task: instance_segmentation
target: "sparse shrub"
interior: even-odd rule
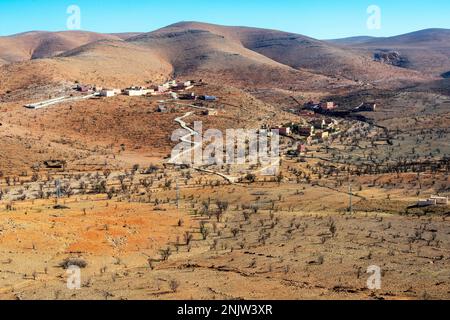
[[[161,260],[163,261],[167,261],[171,255],[172,253],[170,247],[167,248],[162,250],[160,250]]]
[[[193,235],[188,231],[186,231],[184,235],[184,238],[186,246],[190,246],[189,245],[191,242],[193,238]]]
[[[209,230],[206,226],[206,224],[203,220],[200,224],[200,233],[202,234],[203,240],[206,240],[209,234]]]
[[[238,228],[233,228],[231,231],[233,235],[234,238],[236,238],[240,231]]]
[[[170,290],[174,293],[178,290],[179,286],[179,282],[176,280],[170,280],[169,283]]]

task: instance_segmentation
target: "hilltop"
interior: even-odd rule
[[[372,49],[364,49],[354,40],[351,46],[318,40],[302,35],[274,30],[245,27],[233,27],[193,22],[181,22],[147,33],[101,34],[86,32],[33,32],[0,38],[0,64],[4,65],[0,73],[4,76],[1,90],[5,91],[27,86],[27,80],[40,79],[44,82],[77,81],[116,86],[134,83],[155,82],[174,77],[198,77],[251,88],[265,88],[269,87],[293,91],[304,90],[335,92],[339,90],[356,90],[360,88],[399,88],[429,81],[435,75],[422,73],[420,68],[408,68],[374,59]],[[34,70],[33,75],[27,75],[27,70]],[[21,62],[17,64],[7,65],[11,62]]]

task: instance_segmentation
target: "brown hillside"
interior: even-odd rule
[[[0,75],[4,80],[3,91],[26,87],[35,77],[39,79],[44,78],[51,82],[65,80],[109,86],[123,87],[132,84],[144,84],[148,82],[160,82],[174,76],[189,77],[199,77],[209,81],[257,87],[273,86],[288,89],[328,88],[348,86],[350,82],[335,80],[303,70],[297,70],[277,62],[244,47],[240,44],[224,37],[207,31],[190,29],[174,32],[169,29],[141,35],[125,41],[119,40],[104,40],[91,43],[71,50],[50,59],[43,59],[20,64],[12,64],[2,69]],[[35,69],[33,73],[28,72]]]
[[[118,40],[106,40],[89,44],[67,52],[60,56],[49,59],[42,59],[7,65],[0,68],[1,91],[15,90],[32,85],[64,81],[88,83],[105,86],[123,87],[134,83],[143,84],[147,81],[153,81],[158,82],[169,77],[173,68],[153,51]]]
[[[173,66],[176,76],[198,75],[208,79],[221,79],[226,81],[244,83],[250,85],[265,85],[270,84],[277,85],[296,84],[308,81],[312,84],[317,81],[327,82],[327,78],[296,70],[288,66],[281,64],[251,50],[245,48],[240,44],[225,37],[205,30],[187,29],[173,31],[171,27],[129,39],[128,42],[141,47],[150,48],[166,58],[169,63]]]
[[[35,40],[34,46],[30,43],[32,51],[28,51],[29,57],[44,57],[50,55],[58,55],[47,60],[5,68],[0,72],[0,76],[4,78],[2,87],[4,91],[27,85],[27,79],[56,80],[78,81],[109,86],[124,86],[132,84],[143,84],[147,82],[158,82],[173,77],[198,77],[215,82],[219,81],[231,85],[243,85],[253,88],[274,88],[291,91],[300,90],[311,90],[332,92],[337,89],[381,87],[395,88],[429,80],[434,76],[429,73],[425,76],[418,72],[374,60],[372,49],[348,47],[314,39],[301,35],[272,30],[242,27],[230,27],[192,22],[182,22],[149,33],[139,34],[132,33],[117,35],[106,35],[107,39],[99,40],[103,35],[90,33],[76,32],[46,33],[30,33],[13,36],[14,39],[28,37]],[[444,62],[448,57],[443,53],[439,56],[439,48],[435,48],[431,60],[426,60],[420,51],[413,51],[408,59],[413,61],[414,53],[419,52],[417,58],[425,69],[440,65],[439,70],[442,74],[448,70]],[[8,51],[1,50],[0,59],[9,61]],[[28,74],[28,70],[35,70],[37,73]],[[446,43],[440,37],[438,43]],[[11,41],[10,37],[0,39]],[[77,47],[75,42],[84,44]],[[77,39],[69,42],[69,38]]]
[[[295,69],[305,69],[315,73],[339,78],[376,83],[393,80],[420,79],[420,75],[379,63],[374,61],[370,55],[322,41],[301,35],[274,30],[244,27],[231,27],[192,22],[180,22],[156,32],[192,29],[205,30],[222,36],[228,39],[241,44],[248,49],[258,53],[282,64],[290,66]]]
[[[394,51],[398,53],[402,59],[402,66],[411,69],[436,76],[442,76],[450,70],[450,30],[446,29],[427,29],[407,34],[385,38],[376,38],[360,43],[348,44],[353,48],[372,56],[378,52],[390,52]]]
[[[81,31],[47,32],[35,31],[4,37],[0,37],[0,61],[3,60],[6,62],[15,62],[33,59],[50,57],[86,44],[92,42],[104,39],[112,39],[119,40],[120,36]]]
[[[135,37],[143,33],[141,32],[125,32],[123,33],[111,33],[110,35],[118,37],[121,39],[125,40],[130,38]]]

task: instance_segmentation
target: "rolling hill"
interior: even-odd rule
[[[21,62],[4,65],[0,69],[0,79],[2,91],[15,90],[37,84],[68,82],[79,82],[111,87],[124,87],[133,84],[143,84],[147,81],[160,82],[170,77],[173,72],[172,66],[159,56],[154,51],[119,40],[101,40],[73,49],[55,57]]]
[[[327,42],[332,43],[339,45],[349,45],[360,44],[376,39],[375,37],[365,36],[354,36],[356,37],[351,37],[339,39],[335,39],[327,40]]]
[[[119,40],[122,38],[118,35],[101,34],[92,32],[80,31],[49,32],[39,31],[34,31],[0,38],[0,61],[9,62],[17,62],[41,58],[48,58],[86,44],[103,39]]]
[[[212,32],[187,28],[174,32],[170,27],[153,32],[137,35],[126,40],[116,39],[98,40],[73,49],[47,59],[41,59],[9,65],[0,72],[0,77],[4,77],[4,90],[12,90],[26,86],[37,79],[52,81],[77,81],[107,86],[127,86],[133,84],[144,84],[148,82],[159,82],[174,77],[196,77],[217,82],[255,87],[287,87],[296,89],[331,87],[335,80],[303,70],[297,70],[244,47],[239,43]],[[26,76],[28,70],[39,70],[36,75]]]
[[[383,54],[395,52],[400,56],[402,67],[422,72],[422,73],[434,76],[443,76],[450,71],[450,29],[428,29],[397,36],[384,38],[372,38],[367,41],[359,42],[349,42],[344,40],[333,40],[334,43],[339,43],[343,46],[352,50],[357,50],[362,53],[374,56],[378,54]]]
[[[310,90],[332,91],[337,88],[396,88],[430,80],[432,73],[422,76],[422,68],[402,68],[383,61],[374,61],[373,48],[384,47],[383,43],[389,39],[356,38],[347,42],[323,41],[297,34],[273,30],[245,27],[233,27],[194,22],[181,22],[147,33],[101,34],[86,32],[33,32],[0,38],[0,64],[6,64],[1,67],[0,75],[3,79],[3,91],[25,86],[37,79],[41,81],[78,81],[106,86],[121,86],[157,82],[174,77],[197,77],[218,82],[252,88],[276,88],[289,91]],[[436,61],[421,62],[426,69],[425,64],[434,65],[449,58],[443,53],[440,61],[437,57],[441,47],[436,47],[433,52]],[[432,43],[440,42],[445,50],[446,37],[439,30]],[[390,43],[411,43],[411,36],[404,35]],[[413,53],[417,51],[412,51],[407,61],[414,61]],[[441,65],[442,72],[450,71]],[[18,64],[7,64],[15,61],[23,62]],[[28,70],[36,72],[27,76]],[[419,34],[418,38],[426,37]]]
[[[241,45],[248,49],[258,53],[280,63],[298,70],[305,70],[335,78],[343,78],[354,81],[375,82],[381,82],[392,78],[403,79],[407,78],[412,79],[419,76],[410,72],[375,62],[370,55],[351,49],[297,34],[273,30],[244,27],[230,27],[194,22],[180,22],[155,32],[174,32],[188,29],[209,31]]]
[[[284,85],[289,84],[294,85],[308,81],[312,84],[316,81],[325,83],[331,81],[325,77],[301,70],[297,70],[244,47],[240,43],[222,35],[206,30],[191,28],[175,28],[169,27],[128,39],[127,42],[137,46],[147,48],[158,52],[160,56],[164,56],[173,67],[175,76],[187,76],[194,75],[209,79],[225,81],[250,85]]]

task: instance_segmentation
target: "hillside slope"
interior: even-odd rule
[[[186,76],[195,75],[210,79],[226,81],[251,85],[284,85],[289,83],[293,85],[307,81],[313,82],[318,81],[330,81],[325,77],[298,70],[282,64],[244,47],[239,43],[221,35],[205,30],[186,28],[174,30],[173,28],[164,28],[153,32],[141,35],[127,40],[127,42],[137,46],[147,48],[157,52],[166,59],[173,67],[176,76]]]
[[[246,48],[265,56],[273,60],[298,70],[302,69],[336,78],[343,78],[355,81],[376,82],[389,81],[393,79],[419,79],[421,75],[373,61],[370,55],[351,49],[297,34],[273,30],[244,27],[230,27],[194,22],[181,22],[162,29],[162,30],[174,32],[189,29],[203,30],[220,35],[229,40],[241,44]]]
[[[32,33],[0,38],[0,44],[9,41],[30,38],[31,42],[19,41],[21,45],[4,50],[0,46],[0,62],[20,61],[32,58],[36,60],[1,67],[2,90],[12,90],[40,81],[77,81],[105,86],[124,86],[163,81],[174,77],[201,78],[211,82],[262,89],[280,89],[287,92],[312,90],[326,92],[363,88],[399,88],[431,80],[432,73],[424,77],[420,71],[410,70],[379,61],[374,61],[372,49],[364,44],[339,45],[296,34],[279,31],[245,27],[231,27],[193,22],[182,22],[148,33],[133,33],[106,35],[82,32]],[[370,39],[374,47],[379,46],[373,41],[384,41],[384,39]],[[432,60],[422,64],[438,63]],[[433,57],[437,57],[437,47]],[[448,58],[443,54],[442,60]],[[12,49],[14,54],[8,54]]]
[[[53,32],[34,31],[5,37],[0,37],[0,61],[9,62],[18,62],[33,59],[52,57],[56,55],[92,42],[104,39],[117,40],[121,40],[120,36],[81,31],[75,31]]]
[[[170,77],[173,72],[172,66],[155,52],[151,50],[118,40],[101,40],[66,52],[56,57],[45,59],[40,59],[5,65],[0,68],[0,75],[1,91],[15,90],[33,85],[40,84],[78,81],[79,82],[111,87],[124,87],[133,84],[144,85],[148,82],[160,82]]]
[[[397,36],[385,38],[375,38],[359,43],[350,43],[340,42],[347,47],[372,56],[378,53],[384,53],[395,52],[399,54],[401,61],[401,67],[419,71],[434,76],[440,76],[450,71],[450,30],[446,29],[427,29],[419,31]]]
[[[108,86],[116,86],[143,85],[149,82],[158,83],[173,77],[200,78],[211,82],[250,87],[272,87],[296,90],[331,88],[335,86],[347,86],[352,83],[345,81],[339,81],[303,70],[297,70],[244,47],[239,43],[217,34],[204,30],[186,29],[175,31],[169,28],[136,36],[126,40],[99,40],[65,52],[49,59],[40,59],[4,66],[0,74],[0,81],[3,77],[3,90],[12,90],[23,87],[41,79],[43,83],[64,80]]]

